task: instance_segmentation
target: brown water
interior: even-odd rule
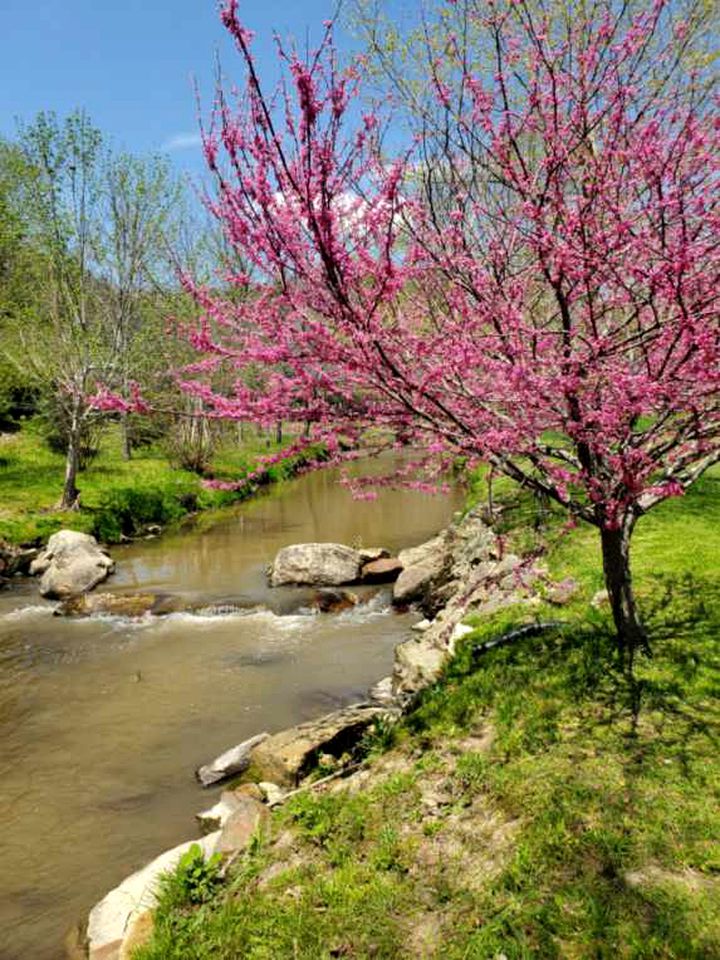
[[[4,836],[0,845],[0,960],[54,960],[63,956],[64,931],[114,885],[153,856],[195,834],[194,813],[213,804],[220,789],[202,790],[193,779],[194,769],[228,747],[262,730],[274,731],[355,700],[391,668],[393,646],[405,637],[414,615],[391,612],[386,590],[353,610],[334,616],[298,611],[298,595],[289,589],[268,591],[263,569],[280,547],[292,542],[332,540],[351,544],[396,549],[426,540],[447,522],[459,499],[385,490],[376,502],[354,503],[329,469],[301,477],[233,510],[217,524],[114,550],[118,571],[102,589],[164,591],[206,606],[204,610],[133,622],[119,618],[68,620],[52,617],[52,605],[39,600],[34,582],[0,595],[0,806]]]

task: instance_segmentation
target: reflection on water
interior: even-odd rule
[[[234,743],[263,730],[277,730],[354,700],[391,667],[393,646],[406,634],[411,617],[390,611],[387,591],[374,591],[361,606],[333,617],[303,610],[304,594],[285,588],[269,592],[264,569],[279,548],[291,542],[333,540],[363,546],[384,545],[393,550],[422,541],[446,523],[458,499],[434,498],[411,492],[384,491],[374,503],[354,503],[330,470],[303,477],[238,508],[210,530],[193,530],[114,550],[119,569],[101,590],[163,592],[184,597],[197,611],[131,621],[109,617],[75,621],[51,616],[52,606],[38,601],[36,584],[0,594],[0,799],[4,824],[0,902],[0,960],[55,960],[63,955],[63,931],[113,885],[154,855],[194,834],[193,813],[210,805],[220,788],[202,792],[193,779],[193,769]]]

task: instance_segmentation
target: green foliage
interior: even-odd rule
[[[81,476],[81,511],[58,511],[54,509],[62,483],[64,464],[62,454],[51,451],[45,440],[45,424],[38,418],[25,424],[20,432],[3,436],[0,442],[0,537],[12,543],[28,543],[45,540],[63,526],[91,533],[105,542],[117,542],[124,536],[132,536],[149,524],[170,525],[197,510],[211,511],[243,500],[257,490],[258,483],[248,483],[237,490],[221,491],[204,488],[196,474],[175,469],[151,446],[143,447],[129,463],[121,458],[119,424],[109,424],[98,438],[99,452]],[[225,447],[219,451],[212,471],[216,476],[234,480],[253,469],[258,454],[268,450],[254,437],[241,448]],[[296,456],[279,465],[276,477],[291,476],[302,466],[303,458]],[[315,458],[322,453],[312,449],[306,456]]]
[[[94,518],[92,532],[99,539],[105,542],[117,542],[123,536],[133,535],[149,524],[165,525],[177,521],[197,507],[198,498],[197,491],[189,479],[181,477],[159,486],[113,487],[102,495]]]
[[[194,844],[183,855],[173,873],[163,875],[160,881],[159,894],[164,910],[179,909],[189,906],[195,906],[208,902],[215,894],[222,881],[222,856],[216,853],[206,860],[200,844]]]
[[[363,757],[370,757],[385,752],[392,746],[395,737],[394,730],[394,723],[388,717],[381,715],[376,718],[363,735],[358,746],[358,754]]]

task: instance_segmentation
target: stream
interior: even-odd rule
[[[362,698],[371,684],[391,671],[394,646],[405,638],[418,614],[393,612],[387,587],[365,592],[358,607],[335,615],[313,613],[303,605],[306,595],[288,588],[269,590],[264,570],[279,548],[292,542],[335,541],[357,546],[384,546],[393,551],[422,542],[446,525],[461,499],[460,493],[433,497],[410,491],[383,490],[375,502],[355,502],[338,482],[337,472],[326,469],[289,481],[229,510],[210,525],[203,517],[178,532],[112,549],[118,568],[99,592],[164,592],[185,601],[193,610],[161,617],[68,619],[53,616],[53,604],[41,600],[34,581],[0,592],[0,796],[4,833],[0,859],[0,960],[58,960],[64,956],[63,936],[108,890],[160,852],[196,835],[195,813],[212,805],[223,787],[204,790],[194,780],[193,769],[258,731],[276,731]]]

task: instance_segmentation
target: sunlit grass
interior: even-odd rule
[[[80,511],[58,511],[56,507],[62,492],[65,465],[63,456],[50,450],[35,425],[29,422],[19,433],[2,435],[0,439],[0,538],[15,543],[30,543],[46,539],[52,533],[64,527],[90,532],[109,542],[137,531],[144,524],[173,522],[196,510],[224,506],[243,498],[248,491],[231,492],[206,489],[198,475],[172,465],[165,454],[156,447],[140,447],[129,462],[122,460],[119,431],[110,427],[103,432],[98,454],[79,475]],[[228,442],[218,450],[212,466],[213,477],[236,482],[257,466],[257,457],[277,451],[278,443],[251,433],[241,444]],[[269,467],[267,480],[275,480],[291,474],[294,466],[290,463]]]

